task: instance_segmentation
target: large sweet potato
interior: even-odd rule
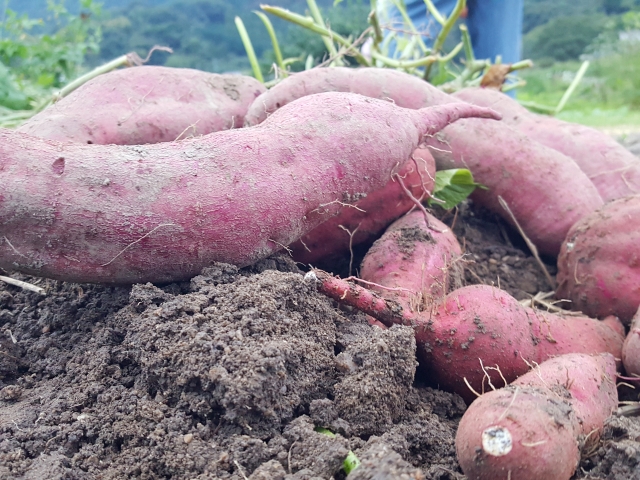
[[[403,184],[416,199],[422,198],[432,191],[435,179],[435,161],[427,148],[421,147],[414,151],[411,158],[403,164],[382,189],[374,191],[353,205],[343,206],[338,214],[320,225],[290,246],[295,260],[302,263],[313,264],[322,260],[327,261],[333,257],[349,252],[350,247],[375,239],[392,222],[415,206],[415,201],[404,191]]]
[[[556,295],[559,298],[571,299],[573,308],[595,318],[614,314],[628,324],[640,305],[640,230],[637,223],[640,219],[640,195],[634,195],[610,202],[595,212],[575,224],[568,234],[558,259],[558,285]]]
[[[33,117],[20,127],[19,131],[38,137],[61,141],[95,144],[143,144],[173,141],[180,137],[196,136],[243,126],[243,118],[249,106],[266,89],[260,82],[251,77],[236,75],[219,75],[191,69],[182,69],[157,66],[142,66],[113,71],[96,77],[69,95]]]
[[[572,158],[591,180],[605,202],[640,192],[640,160],[610,136],[590,127],[567,122],[552,117],[536,114],[529,111],[512,98],[495,89],[474,87],[464,89],[454,94],[455,97],[474,104],[493,108],[503,114],[503,121],[537,142],[548,146]]]
[[[471,115],[498,116],[494,112],[467,104],[449,105],[416,111],[400,108],[386,102],[352,94],[330,93],[307,97],[276,113],[258,127],[222,131],[186,141],[139,146],[91,145],[60,143],[9,130],[0,131],[0,267],[70,281],[124,283],[186,280],[216,260],[246,266],[293,242],[327,218],[317,208],[336,201],[349,202],[385,185],[395,167],[407,160],[425,135],[430,135],[461,116]]]
[[[580,460],[580,446],[590,448],[597,443],[606,420],[616,408],[618,399],[615,382],[616,369],[614,357],[608,354],[593,356],[581,354],[567,354],[544,362],[512,383],[509,387],[486,393],[473,402],[461,419],[456,436],[456,449],[460,466],[470,480],[538,480],[543,479],[570,480]]]
[[[487,391],[490,381],[494,385],[503,385],[528,371],[530,365],[567,353],[612,353],[616,359],[621,357],[623,337],[607,323],[584,317],[565,317],[524,307],[506,292],[486,285],[472,285],[455,290],[447,295],[442,302],[423,312],[414,312],[405,307],[404,302],[385,299],[364,288],[330,276],[324,272],[315,270],[307,277],[318,279],[319,290],[334,299],[357,308],[387,325],[398,324],[412,326],[415,331],[418,360],[425,366],[429,380],[445,390],[458,393],[469,403],[474,397],[470,387],[477,391]]]
[[[572,159],[553,149],[540,144],[505,124],[469,119],[452,125],[428,140],[439,170],[453,168],[469,168],[478,182],[489,188],[475,191],[472,198],[512,222],[511,218],[500,204],[498,197],[503,197],[526,233],[542,253],[557,255],[568,230],[578,220],[603,204],[602,199],[591,181]],[[287,103],[303,96],[319,92],[334,91],[352,92],[391,101],[400,106],[415,109],[427,106],[461,101],[414,76],[397,71],[375,68],[350,69],[344,68],[325,68],[301,72],[287,78],[257,98],[250,108],[245,120],[247,124],[256,124]]]

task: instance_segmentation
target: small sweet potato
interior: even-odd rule
[[[405,307],[404,302],[385,299],[362,287],[314,270],[309,276],[318,280],[319,290],[337,301],[353,306],[387,325],[400,324],[411,326],[415,329],[418,359],[426,369],[429,380],[445,390],[459,393],[468,403],[475,398],[470,388],[480,392],[489,388],[489,382],[496,386],[511,381],[528,371],[530,365],[567,353],[610,353],[619,359],[624,338],[607,323],[584,317],[565,317],[524,307],[506,292],[486,285],[472,285],[455,290],[447,295],[442,302],[423,312],[414,312]],[[396,285],[403,285],[398,279]]]
[[[563,245],[558,260],[558,285],[556,293],[557,298],[571,299],[573,308],[593,317],[617,316],[624,322],[628,323],[640,306],[640,230],[636,223],[640,218],[640,195],[634,195],[610,202],[578,222],[571,228]]]
[[[605,202],[640,192],[640,160],[609,135],[589,127],[563,121],[559,119],[534,113],[529,111],[512,98],[495,89],[487,88],[470,87],[455,93],[455,97],[473,104],[493,108],[503,114],[503,121],[537,142],[552,148],[572,158],[593,183]]]
[[[461,247],[451,229],[431,215],[428,215],[429,227],[422,211],[414,211],[395,221],[373,245],[363,259],[359,275],[363,280],[382,287],[371,286],[370,289],[381,294],[386,298],[397,300],[412,311],[419,312],[430,309],[434,303],[439,303],[448,292],[452,279],[461,276],[459,270],[453,267],[462,257]]]
[[[110,283],[165,282],[189,279],[215,261],[247,266],[293,242],[326,219],[316,209],[336,201],[348,202],[385,185],[398,164],[405,163],[425,135],[431,135],[458,118],[472,114],[498,118],[497,113],[464,103],[417,110],[404,109],[386,102],[352,94],[328,93],[301,98],[296,104],[280,110],[258,127],[228,130],[178,142],[131,146],[60,143],[9,130],[0,130],[0,267],[68,281]]]
[[[477,182],[487,186],[489,190],[476,190],[471,198],[512,222],[511,217],[500,204],[498,196],[504,199],[527,235],[542,253],[556,256],[568,230],[576,221],[601,206],[603,202],[593,183],[572,159],[553,149],[545,146],[501,122],[488,122],[478,119],[468,119],[452,125],[427,141],[435,158],[438,170],[457,168],[469,168]],[[335,91],[351,92],[387,100],[404,107],[416,109],[431,105],[462,102],[414,76],[394,70],[378,68],[349,69],[336,67],[310,70],[292,75],[258,97],[250,108],[245,121],[248,125],[255,125],[282,106],[298,98],[318,92]]]
[[[541,479],[570,480],[580,460],[580,447],[586,444],[589,448],[596,444],[606,420],[616,408],[618,399],[615,382],[616,366],[612,355],[567,354],[546,361],[513,382],[509,387],[489,392],[481,396],[472,403],[461,419],[456,436],[456,451],[461,468],[468,478],[476,480],[499,480],[503,479],[536,480]]]
[[[626,337],[622,351],[622,362],[628,376],[633,378],[637,377],[640,383],[640,309],[634,317],[631,323],[629,332]]]
[[[214,132],[243,126],[243,118],[254,99],[265,91],[265,87],[252,77],[237,75],[219,75],[191,69],[183,69],[158,66],[140,66],[110,72],[96,77],[70,94],[33,117],[17,130],[37,137],[60,141],[71,141],[77,143],[137,145],[172,141],[190,136],[198,136]]]
[[[333,257],[349,252],[351,247],[374,239],[392,222],[415,206],[415,201],[404,191],[403,184],[415,199],[420,199],[433,190],[435,175],[435,162],[428,149],[421,147],[413,151],[412,158],[403,164],[382,189],[374,191],[353,205],[342,206],[340,213],[320,225],[290,246],[295,260],[302,263],[313,264],[321,260],[327,261]]]

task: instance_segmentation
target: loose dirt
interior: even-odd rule
[[[396,327],[386,330],[370,327],[363,316],[337,306],[304,281],[301,269],[285,256],[276,256],[244,270],[218,263],[188,282],[159,286],[149,284],[123,288],[73,284],[13,275],[47,289],[46,297],[0,282],[0,478],[7,479],[345,479],[341,463],[351,450],[362,462],[348,479],[463,479],[455,457],[454,440],[456,426],[466,407],[460,397],[438,390],[415,364],[415,342],[410,328]],[[503,221],[467,203],[458,212],[439,215],[454,229],[464,248],[464,281],[498,285],[520,300],[550,289],[541,271],[517,234]],[[582,463],[577,478],[640,479],[640,422],[638,417],[612,417],[602,442]],[[345,275],[349,257],[328,267]],[[624,399],[638,400],[638,393],[621,386]],[[355,250],[357,266],[366,246]],[[318,426],[332,431],[333,437],[317,431]],[[555,269],[549,260],[547,267],[553,276]]]

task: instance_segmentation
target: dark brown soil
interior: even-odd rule
[[[157,287],[149,284],[123,288],[72,284],[12,275],[46,288],[46,297],[0,283],[0,479],[343,479],[342,462],[351,449],[363,463],[348,479],[463,479],[455,457],[454,440],[456,425],[466,406],[459,397],[429,387],[416,368],[414,335],[407,326],[384,330],[370,327],[363,316],[337,307],[306,283],[296,265],[285,257],[274,257],[246,270],[218,263],[188,282]],[[520,299],[551,289],[518,237],[502,220],[465,204],[455,218],[454,229],[465,249],[465,281],[498,285]],[[640,423],[637,416],[611,418],[603,442],[582,462],[579,478],[640,479]],[[319,426],[333,431],[333,437],[314,430]],[[627,389],[625,399],[637,400],[638,394]],[[455,215],[445,214],[442,219],[451,226]],[[334,271],[350,263],[347,257]]]

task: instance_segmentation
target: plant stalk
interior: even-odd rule
[[[352,43],[347,39],[335,32],[332,32],[316,24],[312,17],[306,17],[287,10],[283,8],[266,5],[260,5],[261,9],[271,14],[321,35],[331,38],[351,52],[358,63],[364,66],[371,66],[370,62],[360,53],[359,49],[354,47]]]
[[[332,31],[327,28],[322,16],[321,12],[315,0],[307,0],[308,7],[313,19],[316,24],[330,32]],[[324,36],[323,34],[322,39],[329,53],[330,57],[336,58],[332,63],[338,66],[344,66],[344,62],[342,60],[339,56],[335,45],[333,42],[332,36]]]
[[[255,78],[262,83],[264,83],[264,78],[261,71],[253,46],[249,36],[243,23],[240,17],[236,16],[235,19],[235,23],[245,49],[252,68],[253,73]]]
[[[285,63],[283,59],[277,36],[272,24],[267,16],[263,12],[253,11],[262,21],[270,37],[272,44],[274,52],[276,63],[280,69],[282,73],[282,77],[288,76]]]

